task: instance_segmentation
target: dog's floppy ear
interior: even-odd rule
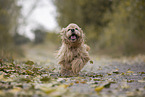
[[[85,38],[85,34],[84,34],[82,29],[80,27],[79,30],[81,33],[83,38]]]
[[[65,32],[65,28],[62,28],[61,32],[60,30],[60,35],[63,35]]]

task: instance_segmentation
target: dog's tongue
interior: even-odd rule
[[[71,36],[71,39],[76,39],[76,36]]]

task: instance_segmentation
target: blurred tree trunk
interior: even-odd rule
[[[0,0],[0,57],[6,56],[4,55],[8,52],[7,51],[11,49],[13,44],[13,40],[12,35],[14,35],[16,33],[16,29],[18,25],[18,18],[20,14],[20,11],[21,7],[17,5],[17,0]]]

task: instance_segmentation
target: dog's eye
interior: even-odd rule
[[[69,32],[71,29],[68,29]]]
[[[78,30],[78,28],[74,28],[77,30]]]

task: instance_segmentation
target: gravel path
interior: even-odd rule
[[[125,60],[127,59],[103,59],[95,60],[94,59],[93,64],[88,63],[83,69],[81,74],[79,75],[82,76],[83,76],[82,80],[84,80],[88,83],[77,83],[70,87],[71,91],[76,92],[78,92],[84,94],[89,94],[89,96],[94,97],[98,96],[105,97],[109,97],[107,96],[114,97],[125,97],[129,96],[138,97],[145,97],[145,61],[144,59],[140,59],[140,56],[137,57],[132,59]],[[94,88],[101,86],[107,85],[108,83],[109,87],[105,88],[99,92],[99,96],[96,92]],[[132,61],[129,61],[130,60]]]
[[[114,58],[104,57],[96,57],[96,56],[92,58],[93,62],[93,64],[88,63],[82,70],[79,76],[75,77],[63,78],[63,84],[69,84],[74,83],[67,88],[70,90],[73,94],[73,92],[81,94],[83,94],[83,96],[82,97],[86,96],[89,97],[145,97],[145,55],[137,55],[139,56],[131,57]],[[53,52],[47,53],[43,53],[47,51],[44,51],[36,49],[32,49],[34,50],[26,53],[28,59],[37,59],[34,57],[38,57],[39,55],[39,59],[33,61],[42,63],[47,66],[52,65],[49,67],[57,68],[54,70],[57,74],[60,66],[55,64],[57,63],[54,57],[55,56],[51,57]],[[100,89],[99,90],[100,87],[104,87]],[[65,82],[64,80],[65,78]]]

